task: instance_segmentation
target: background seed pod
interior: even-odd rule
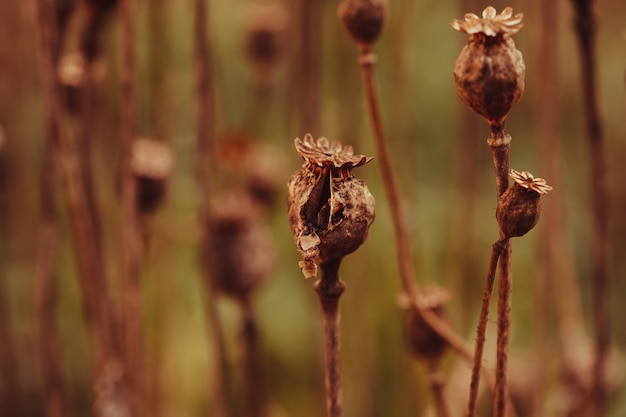
[[[372,44],[377,41],[382,31],[387,15],[387,5],[385,1],[381,0],[345,0],[340,3],[338,10],[338,16],[348,34],[358,43],[363,44]]]
[[[258,208],[250,198],[242,193],[232,193],[216,202],[214,208],[209,225],[209,241],[205,248],[205,255],[210,263],[211,271],[211,278],[218,289],[227,294],[242,299],[248,297],[251,292],[267,279],[273,268],[277,258],[275,246],[272,236]]]

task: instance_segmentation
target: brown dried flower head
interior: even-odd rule
[[[346,31],[354,41],[363,46],[370,46],[378,40],[384,26],[387,15],[387,3],[383,0],[342,0],[338,8],[338,16]]]
[[[464,21],[454,20],[451,24],[454,29],[470,34],[469,42],[463,49],[456,62],[454,72],[458,95],[465,104],[492,124],[499,125],[503,123],[513,106],[520,100],[524,90],[525,65],[521,52],[517,50],[511,36],[519,31],[523,26],[521,22],[523,16],[521,13],[514,16],[511,8],[506,8],[499,16],[493,7],[487,7],[483,12],[483,19],[473,14],[466,14]]]
[[[544,179],[540,178],[534,178],[533,175],[526,171],[519,172],[512,169],[510,175],[514,181],[513,185],[506,190],[499,199],[496,211],[496,217],[504,238],[510,238],[524,235],[536,225],[540,217],[542,207],[540,197],[550,191],[552,187],[548,185]]]
[[[321,263],[339,260],[359,247],[367,237],[369,228],[375,217],[375,202],[364,181],[355,178],[352,173],[352,168],[363,165],[373,159],[362,155],[355,155],[352,146],[343,146],[337,142],[331,143],[323,137],[314,142],[312,135],[307,134],[303,140],[295,139],[296,149],[305,162],[302,167],[291,176],[288,183],[288,195],[287,199],[289,223],[298,249],[302,257],[301,268],[306,278],[314,277],[317,272],[316,263]]]

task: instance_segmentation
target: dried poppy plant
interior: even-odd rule
[[[319,264],[320,276],[315,285],[322,307],[325,347],[325,379],[327,398],[327,412],[329,417],[342,416],[340,365],[340,331],[339,300],[346,286],[339,278],[338,270],[344,256],[353,252],[364,242],[375,216],[375,202],[364,181],[355,178],[351,170],[367,163],[373,158],[354,154],[352,146],[343,146],[337,142],[331,143],[323,137],[315,141],[311,135],[306,135],[304,139],[295,139],[296,150],[305,161],[302,167],[291,176],[288,183],[288,218],[295,242],[302,259],[300,266],[305,278],[316,277]]]
[[[511,137],[505,130],[505,121],[510,111],[520,100],[524,90],[525,65],[521,52],[517,50],[511,37],[522,28],[522,14],[513,15],[513,8],[507,7],[498,15],[494,7],[489,6],[482,12],[482,18],[470,13],[465,15],[464,20],[454,20],[451,24],[453,28],[470,35],[468,44],[464,47],[455,64],[454,75],[458,95],[465,104],[486,120],[491,130],[487,142],[492,152],[496,177],[497,194],[499,201],[496,215],[500,230],[500,237],[493,246],[478,327],[467,416],[474,416],[489,305],[495,273],[499,259],[501,259],[499,286],[496,376],[494,402],[494,416],[505,417],[508,394],[507,381],[507,370],[511,299],[511,249],[509,238],[527,233],[536,223],[540,212],[539,196],[551,188],[541,179],[535,179],[527,172],[510,171],[516,184],[509,188],[509,157]]]

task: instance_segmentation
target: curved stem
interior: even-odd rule
[[[444,397],[444,376],[443,372],[439,370],[438,366],[436,361],[433,361],[428,364],[429,372],[429,381],[434,400],[435,405],[437,412],[437,417],[449,417],[450,415],[449,409]]]
[[[480,377],[480,372],[482,365],[482,360],[484,349],[486,330],[490,305],[498,262],[503,249],[504,241],[498,240],[493,245],[488,270],[479,319],[479,323],[477,327],[477,333],[474,357],[474,361],[472,369],[469,399],[466,416],[471,417],[475,415]]]
[[[341,356],[339,300],[345,288],[344,283],[338,279],[338,271],[341,260],[320,264],[321,277],[315,284],[315,289],[319,295],[322,310],[323,320],[325,352],[325,380],[327,403],[327,417],[342,417],[341,388]]]

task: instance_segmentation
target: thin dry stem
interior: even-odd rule
[[[511,248],[510,241],[507,241],[501,253],[499,284],[498,313],[496,367],[494,402],[494,417],[505,417],[507,412],[508,386],[507,370],[508,366],[508,351],[512,284],[511,267]],[[490,134],[487,141],[492,151],[496,180],[497,196],[500,197],[507,189],[509,185],[510,157],[510,145],[511,137],[506,131],[503,125],[492,124]],[[500,240],[505,236],[500,230]]]
[[[247,413],[247,417],[265,417],[264,390],[263,375],[260,367],[258,327],[254,315],[250,298],[246,298],[242,302],[243,320],[243,335],[245,347],[245,367],[246,373],[245,380],[245,393]]]
[[[413,266],[411,262],[411,253],[404,215],[401,208],[401,204],[393,176],[390,159],[386,147],[378,96],[374,75],[374,67],[376,60],[376,56],[370,47],[362,47],[359,60],[366,96],[374,137],[377,158],[384,187],[387,196],[392,217],[398,265],[403,289],[430,327],[442,337],[467,360],[471,362],[472,358],[472,353],[465,340],[435,314],[428,310],[417,307],[416,302],[419,290],[415,282],[416,278]]]
[[[135,84],[134,79],[135,69],[134,26],[134,5],[132,0],[122,0],[121,5],[122,44],[121,93],[121,142],[122,154],[121,177],[121,197],[124,253],[123,258],[123,269],[124,303],[123,314],[124,320],[125,374],[128,378],[133,410],[139,415],[143,415],[144,401],[144,394],[142,354],[142,322],[141,299],[140,264],[142,245],[139,221],[136,203],[136,187],[131,168],[131,149],[135,134]]]
[[[497,417],[504,417],[507,415],[508,381],[508,352],[510,329],[511,301],[512,290],[511,267],[511,243],[507,240],[501,254],[501,260],[499,282],[498,314],[497,333],[496,377],[494,397],[494,415]]]
[[[359,58],[370,118],[374,136],[377,157],[379,164],[381,176],[391,212],[394,231],[397,259],[404,291],[405,291],[412,301],[416,299],[417,291],[415,287],[415,275],[411,260],[410,246],[400,200],[393,176],[390,159],[386,147],[382,119],[374,76],[374,68],[376,57],[372,49],[363,47]]]
[[[342,417],[341,386],[341,353],[339,300],[346,286],[339,280],[338,273],[341,260],[331,261],[320,265],[321,273],[321,278],[316,282],[315,287],[320,299],[323,319],[325,354],[325,380],[327,404],[327,417]]]
[[[605,364],[611,342],[610,331],[610,307],[608,266],[609,240],[609,207],[604,146],[604,137],[600,117],[596,78],[595,18],[592,8],[593,2],[588,0],[573,1],[576,11],[576,34],[578,38],[584,106],[587,128],[592,183],[593,238],[592,279],[592,297],[595,338],[595,353],[592,367],[590,409],[591,417],[599,417],[604,415],[606,401]]]
[[[480,313],[476,341],[471,378],[468,406],[466,412],[466,417],[472,417],[475,415],[479,388],[480,377],[480,373],[486,337],[486,330],[488,322],[489,309],[495,280],[495,276],[499,259],[503,249],[504,241],[498,240],[493,245],[490,259]]]
[[[450,417],[450,412],[444,396],[444,385],[445,375],[438,367],[436,363],[428,363],[429,371],[429,381],[431,390],[433,394],[435,406],[436,408],[438,417]]]
[[[214,125],[214,93],[211,81],[212,71],[210,52],[210,45],[207,37],[208,27],[208,11],[207,0],[195,0],[194,7],[194,38],[196,69],[197,107],[197,150],[196,173],[200,199],[199,212],[199,225],[201,233],[201,246],[205,248],[211,247],[209,234],[211,217],[210,208],[210,198],[214,179],[212,170],[214,166],[214,140],[215,136]],[[214,392],[212,396],[214,404],[213,413],[218,417],[228,417],[232,415],[229,399],[229,383],[223,330],[217,309],[217,290],[212,284],[210,273],[211,267],[208,263],[208,257],[203,253],[201,264],[202,278],[205,290],[205,304],[207,321],[214,344],[215,360],[217,365]]]

